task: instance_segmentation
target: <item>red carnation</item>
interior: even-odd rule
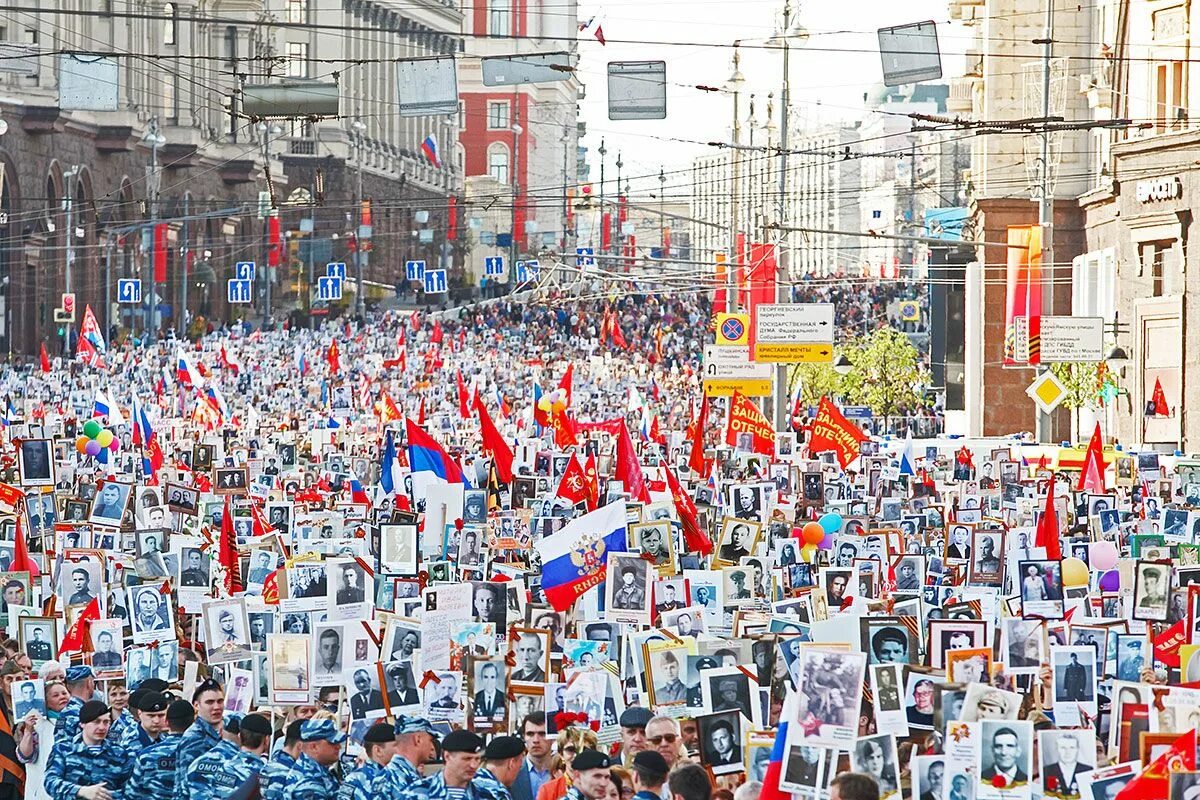
[[[1002,774],[998,773],[991,778],[991,783],[994,788],[1003,789],[1007,784],[1007,778]]]
[[[1051,791],[1055,791],[1058,787],[1058,783],[1057,776],[1050,775],[1046,779],[1046,786],[1047,790]]]

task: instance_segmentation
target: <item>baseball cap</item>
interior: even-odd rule
[[[310,742],[324,740],[334,744],[341,744],[346,738],[346,734],[339,731],[331,720],[324,719],[322,720],[305,720],[301,726],[300,735],[301,741]]]

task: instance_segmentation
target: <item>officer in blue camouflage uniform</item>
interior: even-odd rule
[[[526,750],[524,742],[519,736],[495,736],[488,743],[483,755],[483,764],[470,783],[487,796],[501,800],[513,800],[509,788],[515,782],[522,769]]]
[[[403,800],[449,800],[453,796],[458,800],[505,800],[502,796],[495,793],[489,782],[475,783],[474,779],[481,765],[484,743],[483,739],[475,733],[464,730],[454,730],[443,739],[442,748],[445,765],[443,770],[432,776],[424,778],[406,789],[399,797]]]
[[[303,720],[297,719],[290,723],[285,732],[283,746],[269,759],[260,772],[259,785],[261,800],[282,800],[288,774],[295,767],[301,744],[300,731]]]
[[[381,722],[373,725],[367,730],[363,737],[365,760],[363,764],[346,775],[338,792],[338,800],[369,800],[373,781],[396,755],[396,737],[393,725]]]
[[[194,710],[191,704],[184,700],[176,700],[167,705],[166,714],[168,729],[159,740],[143,748],[134,755],[132,772],[123,794],[130,800],[146,800],[150,798],[171,798],[174,794],[177,750],[183,734],[194,722]]]
[[[65,672],[65,684],[72,697],[61,712],[55,724],[54,735],[55,743],[73,741],[78,735],[80,731],[79,713],[83,705],[95,695],[94,673],[91,668],[86,666],[71,666]]]
[[[80,735],[72,741],[56,741],[50,754],[45,773],[45,789],[53,800],[119,800],[129,774],[130,758],[127,750],[107,738],[111,725],[112,713],[104,702],[92,700],[84,703],[79,713]]]
[[[116,743],[125,743],[127,739],[135,736],[139,725],[136,715],[138,708],[133,702],[131,693],[127,692],[123,683],[119,682],[110,682],[106,689],[110,706],[114,708],[114,717],[109,736]],[[126,701],[125,707],[118,712],[115,709],[114,694],[124,694]]]
[[[414,716],[399,716],[395,725],[396,754],[384,769],[374,778],[371,788],[371,795],[386,800],[395,800],[422,777],[420,769],[437,755],[437,732],[426,719]]]
[[[295,766],[288,774],[282,800],[335,800],[338,790],[338,782],[329,769],[337,763],[346,735],[338,730],[331,720],[306,720],[300,725],[301,751]]]
[[[604,800],[611,785],[611,767],[617,763],[604,753],[591,748],[585,748],[579,752],[573,760],[570,769],[571,785],[566,794],[566,800]]]
[[[121,733],[120,743],[135,753],[158,741],[168,728],[164,713],[172,700],[164,694],[169,685],[158,679],[146,679],[129,696],[129,708],[133,710],[133,718],[137,723]],[[148,710],[147,705],[153,707]]]
[[[260,714],[248,714],[238,722],[227,721],[225,728],[226,732],[237,730],[240,747],[227,740],[223,741],[207,753],[197,758],[187,770],[188,794],[191,800],[223,800],[252,776],[258,774],[265,763],[264,755],[270,747],[272,729],[268,720]]]
[[[175,800],[187,800],[186,770],[196,759],[217,745],[222,739],[221,733],[224,723],[224,693],[220,683],[210,678],[201,683],[193,692],[192,702],[197,714],[195,721],[181,737],[177,753],[174,792]]]

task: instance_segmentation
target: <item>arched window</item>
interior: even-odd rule
[[[510,35],[512,11],[511,0],[488,0],[487,6],[488,10],[488,26],[487,31],[490,36],[504,37]]]
[[[175,45],[177,42],[177,32],[178,16],[174,3],[166,3],[163,8],[164,14],[164,20],[163,43],[166,45]]]
[[[508,148],[500,143],[493,143],[488,150],[488,174],[497,181],[506,185],[510,179],[510,156]]]

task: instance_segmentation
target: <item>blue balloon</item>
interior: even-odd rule
[[[831,535],[839,531],[843,524],[843,519],[841,515],[835,512],[830,512],[825,514],[818,519],[818,523],[826,533]]]

